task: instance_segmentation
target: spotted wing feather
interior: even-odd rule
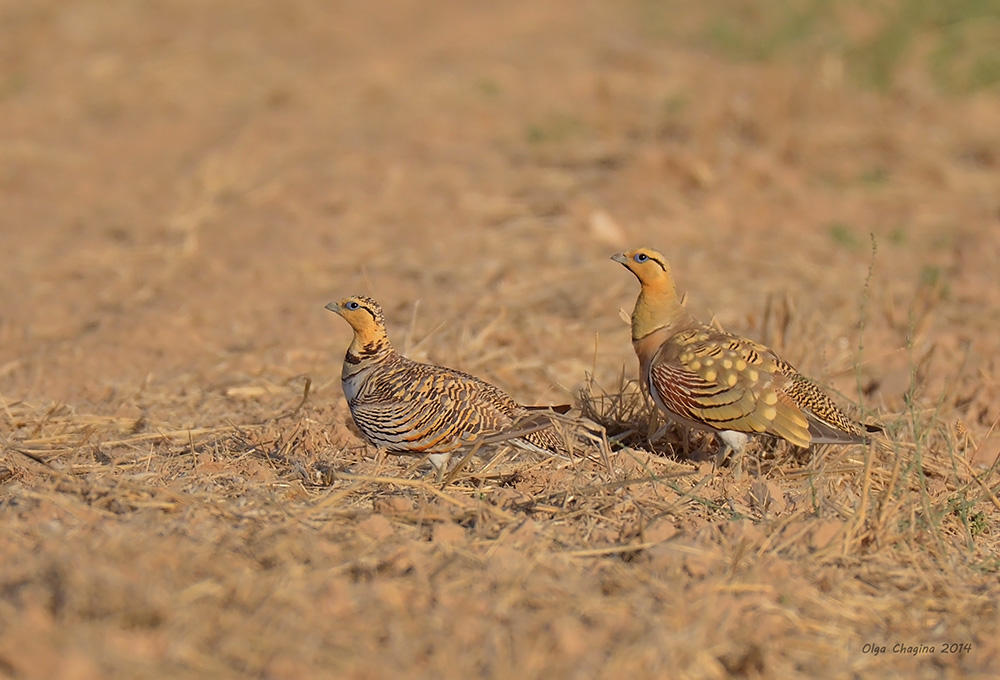
[[[666,410],[689,422],[715,430],[770,434],[784,438],[798,446],[808,446],[812,441],[808,416],[785,389],[788,380],[773,353],[759,344],[708,328],[697,328],[676,333],[664,342],[651,363],[648,377],[650,390]]]

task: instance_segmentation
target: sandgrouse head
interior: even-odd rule
[[[349,296],[338,301],[327,304],[325,308],[339,315],[347,321],[356,332],[361,333],[372,330],[384,328],[385,320],[381,307],[377,301],[366,296]]]
[[[670,267],[664,256],[657,251],[650,248],[639,248],[630,251],[613,255],[611,259],[621,264],[634,274],[641,284],[645,287],[655,288],[659,286],[670,286],[673,282]]]

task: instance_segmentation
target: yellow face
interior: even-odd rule
[[[378,329],[384,328],[384,316],[380,306],[374,299],[364,296],[350,296],[326,305],[326,309],[336,313],[346,320],[356,332],[363,333]]]
[[[669,265],[663,255],[657,251],[649,248],[640,248],[626,252],[614,255],[611,259],[623,265],[634,274],[643,285],[654,284],[659,281],[670,280],[671,278]]]

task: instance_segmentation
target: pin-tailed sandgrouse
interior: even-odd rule
[[[351,296],[325,306],[346,320],[355,333],[345,356],[342,372],[343,390],[356,426],[371,444],[394,453],[430,454],[431,463],[441,472],[453,452],[481,441],[491,443],[507,440],[524,448],[553,452],[566,451],[562,440],[552,429],[545,411],[565,412],[570,406],[528,407],[520,405],[499,388],[473,376],[450,368],[412,361],[396,352],[387,337],[383,312],[376,300],[363,296]]]
[[[663,255],[652,249],[642,248],[612,256],[637,277],[642,286],[631,317],[632,342],[640,364],[640,382],[658,407],[674,422],[718,433],[725,445],[719,456],[720,462],[731,449],[738,459],[750,434],[772,434],[800,447],[826,443],[841,444],[864,443],[877,427],[860,424],[845,415],[821,389],[768,348],[756,342],[718,330],[695,319],[679,301],[670,267]]]

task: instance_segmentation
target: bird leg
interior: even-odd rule
[[[651,444],[654,444],[664,437],[666,434],[671,423],[665,423],[658,428],[650,437],[649,440]]]
[[[429,461],[435,474],[436,483],[440,483],[442,482],[447,471],[449,461],[451,457],[451,452],[446,453],[434,454],[429,455]]]
[[[446,474],[447,466],[447,457],[451,457],[451,453],[443,454],[432,454],[430,457],[433,463],[435,456],[446,456],[444,463],[440,469],[437,482],[443,487],[450,485],[454,481],[471,458],[477,455],[484,445],[485,439],[480,439],[471,445],[457,464]]]
[[[720,431],[718,434],[723,443],[716,457],[716,467],[721,467],[727,458],[730,458],[735,476],[739,476],[741,471],[742,457],[747,444],[749,440],[749,436],[746,433],[734,431]]]

